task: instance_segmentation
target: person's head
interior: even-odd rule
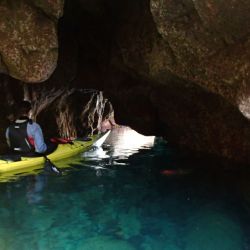
[[[30,111],[32,110],[32,107],[30,102],[28,101],[24,101],[26,100],[19,102],[16,107],[18,115],[20,116],[21,115],[26,115],[28,116]]]

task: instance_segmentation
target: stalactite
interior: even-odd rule
[[[103,92],[101,91],[99,92],[97,92],[93,93],[90,99],[86,105],[85,106],[81,114],[81,118],[83,122],[87,115],[87,126],[91,129],[91,133],[92,135],[97,131],[99,132],[101,127],[102,119],[103,121],[103,116],[105,105],[107,101],[108,100],[103,97]],[[97,120],[96,122],[96,118],[97,116]]]
[[[68,104],[67,99],[74,91],[74,89],[72,89],[67,91],[61,95],[57,108],[58,113],[56,118],[56,122],[58,126],[58,131],[60,136],[66,138],[75,137],[73,138],[77,137],[77,132],[76,128],[74,124],[74,117],[73,113]]]
[[[54,102],[56,98],[60,97],[65,91],[63,88],[59,89],[48,89],[44,87],[37,89],[33,88],[31,88],[31,93],[32,111],[32,119],[35,120],[39,113],[47,108],[50,104]]]
[[[30,89],[29,88],[28,84],[24,83],[23,84],[23,94],[24,98],[23,99],[27,101],[31,101]]]
[[[49,108],[54,102],[55,113],[54,118],[57,126],[57,130],[58,134],[62,137],[77,137],[77,129],[81,131],[81,134],[85,134],[82,131],[90,131],[91,135],[100,131],[106,105],[110,104],[106,98],[104,98],[103,92],[93,89],[64,89],[62,88],[58,89],[52,88],[52,89],[47,86],[32,86],[23,84],[23,95],[24,99],[32,102],[33,106],[32,112],[32,116],[33,120],[36,120],[37,116],[43,111]],[[84,98],[77,103],[77,99],[73,99],[77,96],[80,98],[86,95],[89,95],[89,99],[86,103],[82,104],[86,98]],[[83,110],[78,114],[75,113],[75,105],[83,105]],[[76,122],[80,123],[82,124],[76,124]],[[107,109],[110,110],[110,107]]]
[[[94,114],[95,113],[91,112],[91,106],[96,95],[96,92],[95,92],[91,95],[90,99],[85,106],[82,112],[81,113],[81,118],[82,124],[84,120],[87,115],[87,126],[91,128],[91,133],[93,136],[94,130],[93,126],[94,122]]]
[[[95,110],[97,114],[98,119],[97,124],[97,128],[99,132],[101,128],[101,122],[102,124],[104,109],[107,101],[108,100],[103,97],[103,93],[101,90],[98,96],[97,94],[96,108]]]

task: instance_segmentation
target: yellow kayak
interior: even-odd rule
[[[94,136],[89,138],[92,140],[86,141],[76,140],[71,143],[73,144],[59,144],[56,150],[47,156],[47,158],[53,162],[59,161],[64,159],[69,158],[82,152],[89,150],[91,146],[101,146],[102,144],[106,139],[109,134],[110,130],[102,136]],[[33,171],[38,168],[42,166],[45,162],[45,158],[42,156],[38,156],[40,157],[21,157],[21,160],[16,161],[6,160],[0,160],[0,177],[2,176],[1,175],[6,173],[10,173],[10,172],[14,174],[19,172],[28,171]]]

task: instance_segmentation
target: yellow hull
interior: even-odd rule
[[[43,165],[45,161],[45,157],[22,157],[20,161],[11,162],[11,161],[0,160],[0,175],[12,172],[12,174],[16,174],[15,173],[37,169]],[[73,144],[59,144],[56,150],[52,153],[46,156],[53,162],[54,162],[68,158],[78,154],[87,150],[92,146],[95,141],[95,139],[93,136],[92,140],[88,141],[74,141]]]

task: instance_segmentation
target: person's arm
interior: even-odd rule
[[[27,130],[28,136],[31,136],[34,140],[35,151],[38,153],[44,153],[47,149],[47,145],[45,144],[43,135],[42,130],[39,124],[38,124],[34,122],[32,124],[28,124],[28,132]]]

